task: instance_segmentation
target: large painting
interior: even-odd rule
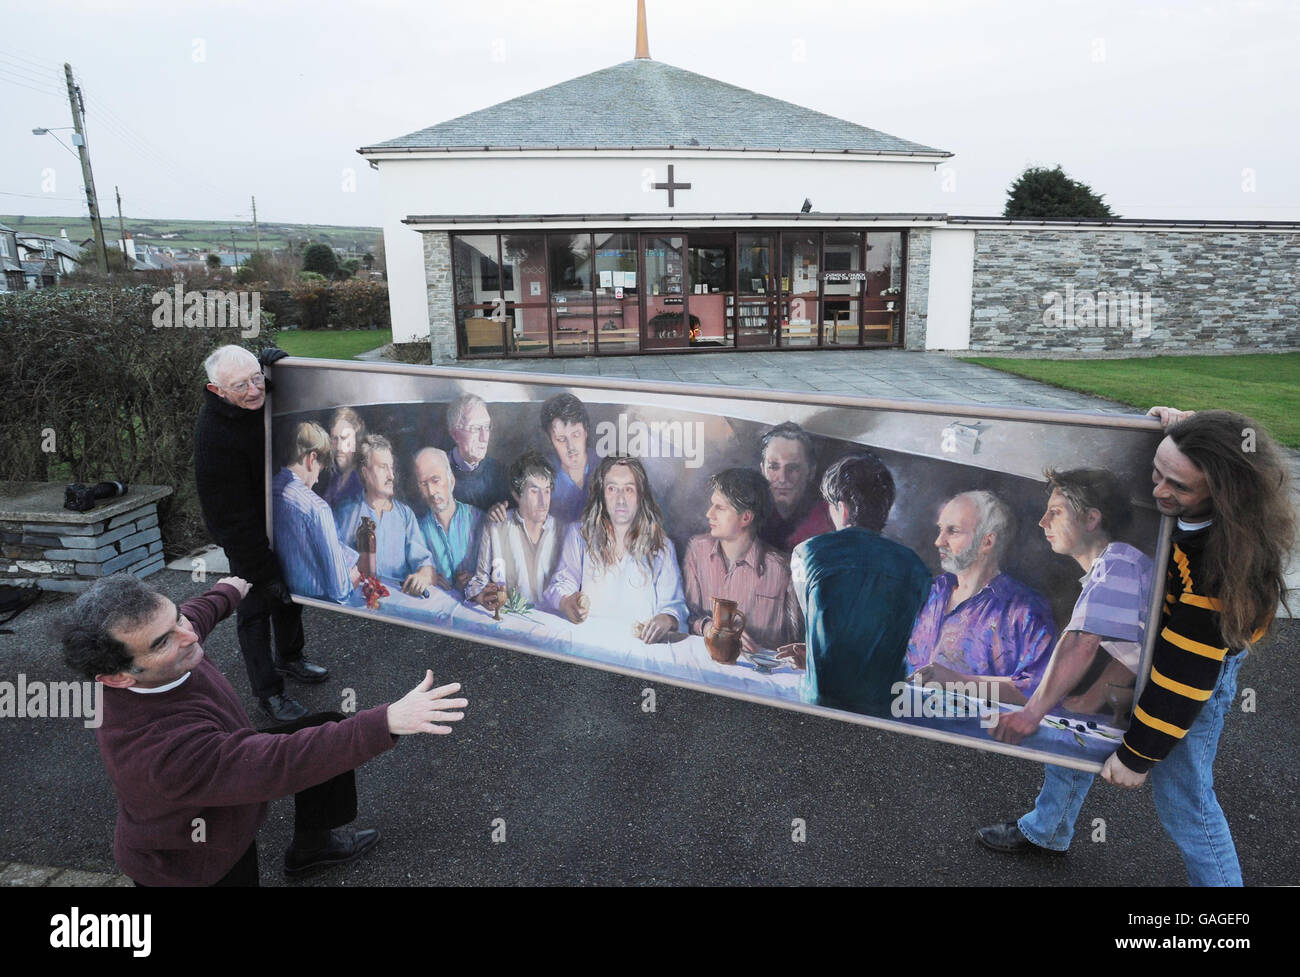
[[[1149,663],[1169,530],[1150,501],[1151,460],[1161,435],[1157,423],[1143,418],[606,380],[289,358],[275,365],[268,443],[270,535],[291,591],[300,602],[490,644],[893,730],[1094,770],[1117,747]],[[1043,717],[1016,746],[991,735],[1010,713]],[[1060,687],[1062,655],[1087,656],[1087,670],[1067,688]]]

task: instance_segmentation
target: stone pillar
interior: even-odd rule
[[[927,228],[912,228],[907,231],[907,262],[905,282],[904,345],[906,349],[924,351],[926,347],[926,336],[930,279],[931,230]]]
[[[442,231],[423,231],[427,300],[430,330],[431,360],[433,364],[457,362],[457,345],[455,331],[454,285],[452,276],[450,238],[449,233]]]

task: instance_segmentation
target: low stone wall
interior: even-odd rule
[[[167,486],[131,486],[126,495],[103,503],[86,513],[62,509],[64,485],[47,483],[0,482],[0,583],[25,586],[34,584],[44,590],[82,592],[98,577],[125,570],[142,578],[164,567],[163,545],[158,520],[158,502],[173,491]]]
[[[1067,352],[1146,351],[1189,353],[1242,348],[1300,348],[1300,231],[1015,228],[1007,230],[978,228],[975,241],[970,350],[994,352],[1055,351]]]

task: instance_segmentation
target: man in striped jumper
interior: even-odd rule
[[[1191,414],[1161,407],[1151,409],[1167,430],[1153,460],[1153,495],[1161,514],[1178,518],[1167,574],[1166,593],[1149,678],[1134,709],[1132,723],[1119,748],[1106,760],[1101,775],[1112,785],[1140,788],[1150,776],[1158,816],[1183,855],[1191,885],[1242,885],[1241,871],[1228,826],[1213,789],[1213,763],[1224,721],[1234,701],[1239,670],[1249,648],[1265,635],[1286,595],[1285,568],[1296,534],[1296,515],[1290,500],[1288,470],[1277,447],[1251,419],[1224,410]],[[979,840],[996,851],[1065,850],[1094,775],[1050,766],[1034,811],[1019,820],[979,829]],[[997,738],[1014,744],[1030,732],[1004,722],[992,731]],[[1046,838],[1041,826],[1055,819]]]

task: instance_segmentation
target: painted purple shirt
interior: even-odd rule
[[[1041,682],[1055,643],[1057,631],[1050,605],[1042,594],[1002,572],[979,592],[949,612],[944,611],[957,582],[955,574],[943,573],[934,579],[930,593],[915,622],[908,646],[907,659],[912,672],[933,661],[964,674],[1015,677],[1012,684],[1028,698]]]

